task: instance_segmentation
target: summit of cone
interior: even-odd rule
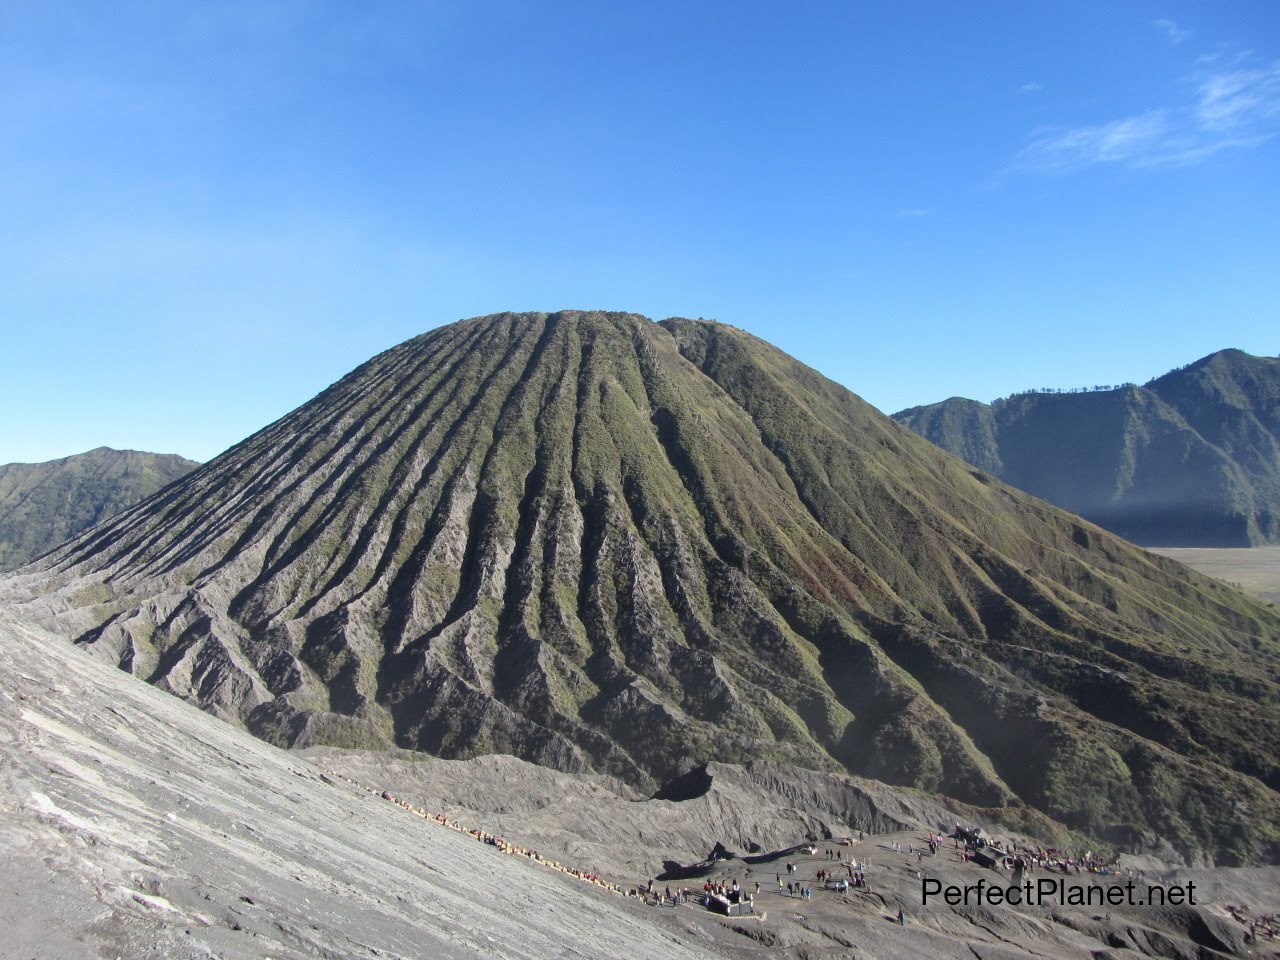
[[[565,311],[480,317],[428,332],[375,357],[301,407],[155,495],[0,582],[0,597],[102,657],[279,745],[398,746],[454,758],[501,752],[562,770],[606,773],[648,791],[704,763],[760,760],[875,777],[1032,820],[1044,816],[1123,847],[1156,835],[1189,855],[1246,863],[1280,857],[1280,621],[1275,610],[1005,485],[925,441],[820,374],[753,336],[725,324],[676,319],[656,323],[634,314]]]

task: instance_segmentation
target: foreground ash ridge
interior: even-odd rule
[[[0,582],[0,596],[108,660],[279,745],[400,746],[453,758],[503,752],[565,771],[609,774],[647,792],[707,761],[766,761],[869,776],[998,810],[1005,821],[1052,830],[1045,816],[1104,841],[1238,863],[1280,858],[1280,617],[1266,606],[976,472],[773,347],[725,324],[567,311],[483,317],[435,330],[375,357],[315,399],[140,505]]]
[[[0,612],[0,849],[0,883],[0,952],[5,958],[171,960],[369,960],[375,958],[458,960],[614,956],[690,960],[718,955],[668,921],[588,884],[484,847],[465,835],[415,817],[249,735],[80,654],[67,642]]]

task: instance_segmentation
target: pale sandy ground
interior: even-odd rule
[[[1239,586],[1245,590],[1270,601],[1280,603],[1280,545],[1247,548],[1149,548],[1153,552],[1172,558],[1202,573]]]
[[[446,760],[408,751],[371,751],[316,747],[298,752],[325,769],[386,791],[417,806],[497,835],[519,837],[521,845],[634,886],[662,873],[666,862],[694,863],[703,859],[717,842],[736,851],[787,849],[809,837],[854,836],[860,831],[879,834],[917,827],[949,832],[964,817],[933,799],[893,789],[879,782],[761,762],[752,765],[712,764],[706,768],[712,775],[700,794],[679,801],[647,799],[613,778],[555,771],[508,756],[492,755],[465,760]]]
[[[1164,886],[1195,882],[1197,908],[1089,908],[921,907],[922,880],[927,876],[958,887],[1009,878],[961,860],[949,841],[937,856],[913,854],[927,845],[927,828],[895,828],[893,820],[913,817],[936,828],[955,822],[938,807],[878,785],[867,807],[843,806],[836,782],[823,775],[794,770],[789,788],[723,764],[707,796],[678,802],[627,798],[608,778],[557,773],[508,757],[488,757],[462,762],[409,755],[318,748],[303,752],[320,766],[387,789],[395,795],[571,862],[594,865],[622,885],[643,885],[669,856],[690,863],[702,859],[717,840],[738,851],[748,835],[777,850],[830,831],[833,836],[858,835],[850,817],[834,819],[835,810],[874,820],[876,832],[850,847],[818,840],[818,855],[789,854],[766,864],[727,859],[715,867],[711,878],[761,888],[758,904],[768,918],[719,921],[698,910],[660,909],[659,914],[688,914],[701,930],[718,923],[739,936],[731,955],[776,958],[942,958],[994,960],[1155,956],[1199,960],[1231,955],[1267,957],[1280,951],[1280,941],[1264,941],[1254,953],[1243,941],[1244,928],[1225,907],[1247,905],[1252,915],[1280,912],[1280,868],[1216,869],[1169,867],[1150,857],[1125,858],[1124,864],[1144,871],[1145,881]],[[844,894],[820,889],[815,876],[820,869],[842,871],[823,856],[827,848],[863,863],[872,888]],[[812,901],[777,893],[778,876],[816,887]],[[656,882],[656,889],[702,886],[704,879]],[[902,907],[909,921],[903,928],[892,921]],[[1111,882],[1085,874],[1073,883]],[[798,866],[795,875],[785,873],[787,861]]]
[[[761,885],[766,918],[719,919],[695,907],[646,907],[475,841],[326,774],[315,762],[278,750],[0,611],[0,957],[20,959],[299,958],[627,958],[757,957],[796,960],[1105,958],[1141,955],[1203,960],[1225,955],[1268,956],[1280,943],[1250,953],[1223,905],[1249,903],[1253,911],[1280,909],[1280,870],[1180,871],[1178,879],[1197,878],[1211,903],[1199,909],[1115,911],[1109,919],[1089,910],[978,908],[917,909],[917,870],[957,883],[997,876],[943,854],[922,863],[888,848],[891,839],[917,845],[920,831],[904,830],[869,839],[853,853],[869,863],[875,891],[846,897],[821,891],[808,903],[768,892],[778,866],[723,863],[716,872]],[[794,857],[806,882],[827,863],[821,857]],[[628,841],[643,844],[647,801],[635,800],[637,837]],[[910,913],[905,927],[890,921],[900,905]],[[486,769],[483,782],[491,790],[500,766]]]
[[[329,778],[316,768],[74,649],[69,643],[0,615],[0,956],[11,958],[325,958],[690,958],[708,955],[672,923],[655,923],[656,912],[490,848]]]

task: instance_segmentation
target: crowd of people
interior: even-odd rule
[[[1234,905],[1228,905],[1227,909],[1235,920],[1248,928],[1244,938],[1246,944],[1251,945],[1257,944],[1260,937],[1272,941],[1280,940],[1280,917],[1274,914],[1262,914],[1254,917],[1249,907],[1243,904],[1238,906]]]
[[[508,855],[519,856],[621,897],[636,898],[650,904],[675,906],[694,901],[712,908],[716,905],[744,904],[752,911],[754,898],[737,880],[705,881],[700,895],[686,887],[655,890],[653,881],[627,889],[600,876],[598,872],[570,866],[478,828],[464,826],[442,814],[429,812],[394,796],[388,791],[378,791],[335,771],[326,773],[423,818],[470,837]],[[1078,856],[1052,847],[1032,847],[1011,841],[986,838],[980,831],[961,828],[958,824],[951,838],[959,859],[968,863],[980,850],[999,854],[997,866],[1016,871],[1051,870],[1071,874],[1123,875],[1140,878],[1143,874],[1088,851]],[[826,848],[823,857],[844,869],[818,868],[815,882],[841,893],[853,888],[870,893],[864,864],[850,856],[847,862],[836,849]],[[1275,915],[1250,916],[1247,906],[1229,907],[1232,917],[1249,927],[1245,942],[1255,943],[1261,938],[1280,940],[1280,922]],[[783,881],[781,872],[775,874],[778,894],[811,901],[814,888],[798,880]],[[927,848],[929,856],[936,856],[947,837],[930,831],[926,846],[917,850],[910,844],[905,853],[922,858]],[[788,877],[796,877],[799,865],[790,861],[784,866]],[[903,854],[902,843],[895,841],[888,845],[895,853]],[[759,895],[760,883],[754,883],[754,894]]]
[[[342,780],[424,819],[428,819],[495,848],[503,853],[525,857],[534,862],[623,897],[638,899],[653,905],[676,906],[694,901],[713,909],[718,905],[745,904],[750,911],[754,911],[754,896],[760,893],[760,884],[756,881],[754,894],[747,891],[736,879],[719,882],[705,881],[701,895],[697,895],[687,887],[656,889],[653,879],[643,886],[626,888],[605,879],[595,872],[569,866],[543,856],[537,851],[510,842],[503,837],[489,833],[478,828],[465,826],[441,813],[433,813],[415,806],[385,790],[379,791],[335,771],[326,771],[329,775]],[[846,863],[835,850],[826,849],[826,859],[842,864],[849,873],[844,888],[857,887],[868,889],[865,878],[865,866],[852,858]],[[797,880],[784,883],[779,873],[777,879],[779,894],[811,901],[814,888]],[[785,865],[788,876],[798,874],[799,864],[790,862]],[[829,870],[819,870],[818,882],[824,882],[833,876]]]
[[[979,838],[977,831],[966,830],[957,825],[956,831],[951,837],[962,861],[969,862],[981,849],[998,854],[998,866],[1018,872],[1031,872],[1043,870],[1079,875],[1086,873],[1110,876],[1141,876],[1141,872],[1128,868],[1121,868],[1117,860],[1105,858],[1090,851],[1074,855],[1060,849],[1048,847],[1035,847],[1010,841]],[[930,849],[935,855],[943,839],[940,835],[930,834]]]

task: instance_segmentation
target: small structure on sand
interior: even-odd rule
[[[975,863],[983,867],[994,868],[1004,860],[1005,854],[1001,851],[984,844],[977,847],[971,855],[970,859]]]

